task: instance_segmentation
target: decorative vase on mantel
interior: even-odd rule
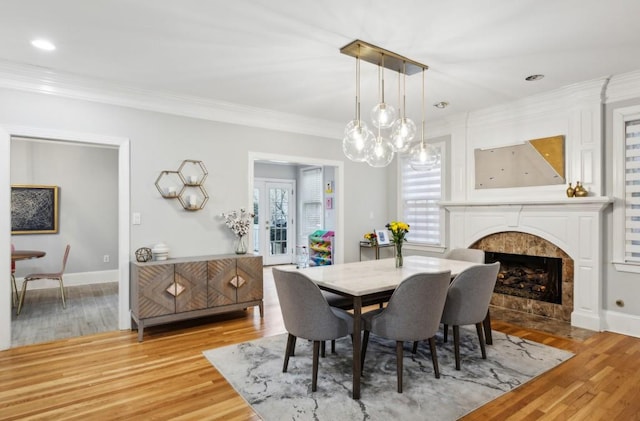
[[[401,241],[397,243],[396,244],[395,268],[399,268],[403,266],[402,246],[402,242]]]
[[[247,248],[247,243],[246,236],[238,236],[236,241],[235,252],[237,254],[246,254],[248,249]]]

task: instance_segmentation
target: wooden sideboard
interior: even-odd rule
[[[263,267],[262,256],[231,254],[180,258],[149,262],[131,262],[131,275],[130,290],[131,316],[138,330],[138,341],[142,342],[144,327],[244,309],[253,306],[259,306],[260,316],[264,317],[263,300]]]

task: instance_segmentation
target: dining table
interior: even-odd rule
[[[362,322],[361,318],[363,298],[391,292],[405,279],[419,273],[433,273],[445,271],[450,271],[452,278],[467,268],[477,265],[479,263],[415,255],[404,257],[403,267],[396,267],[394,258],[354,262],[331,265],[300,268],[293,266],[281,268],[285,270],[296,271],[307,276],[322,289],[353,299],[353,378],[352,395],[353,399],[360,399],[361,352],[362,340],[360,335],[355,333],[361,331]]]
[[[11,257],[12,261],[26,260],[28,259],[45,257],[46,252],[38,250],[12,250]]]

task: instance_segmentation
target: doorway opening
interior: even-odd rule
[[[314,158],[250,152],[249,157],[250,203],[258,203],[258,208],[254,207],[254,211],[258,216],[251,234],[254,249],[265,257],[265,265],[276,264],[290,264],[295,262],[296,246],[308,244],[309,227],[314,227],[313,231],[327,227],[336,233],[334,240],[334,263],[341,263],[344,259],[342,226],[344,222],[343,197],[343,162]],[[265,212],[263,217],[260,208],[260,190],[266,191],[262,184],[266,182],[285,183],[289,189],[293,180],[296,187],[287,199],[287,212],[288,218],[285,226],[278,210],[274,212],[274,219]],[[317,194],[308,197],[319,197],[322,199],[310,199],[307,204],[304,198],[310,189],[303,181],[302,170],[319,169],[321,175],[318,179]],[[269,256],[273,245],[275,253],[281,260],[273,259]],[[280,197],[284,198],[284,191]],[[266,209],[266,202],[262,206]],[[264,223],[268,220],[269,224]]]
[[[118,329],[128,329],[132,326],[129,314],[129,210],[130,205],[129,196],[130,173],[129,140],[124,138],[33,128],[0,126],[0,165],[8,170],[0,172],[0,196],[5,203],[10,201],[11,172],[11,137],[17,137],[39,139],[78,145],[111,147],[117,149],[118,174],[117,181],[118,200],[117,217],[118,245],[117,249],[118,267],[117,271],[118,295]],[[11,347],[12,315],[10,283],[1,283],[0,288],[0,295],[8,298],[0,308],[0,349],[7,349]],[[11,238],[11,217],[9,207],[0,210],[0,240],[7,245],[0,249],[0,268],[8,273],[10,258],[9,254]]]

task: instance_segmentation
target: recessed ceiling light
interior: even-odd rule
[[[544,78],[544,75],[540,74],[535,74],[533,75],[528,76],[524,79],[527,81],[536,81],[540,80]]]
[[[51,42],[47,40],[43,39],[36,39],[31,41],[31,44],[36,48],[48,51],[52,51],[56,49],[56,46]]]
[[[441,101],[432,105],[437,108],[442,109],[447,108],[445,107],[449,106],[449,103],[445,101]]]

